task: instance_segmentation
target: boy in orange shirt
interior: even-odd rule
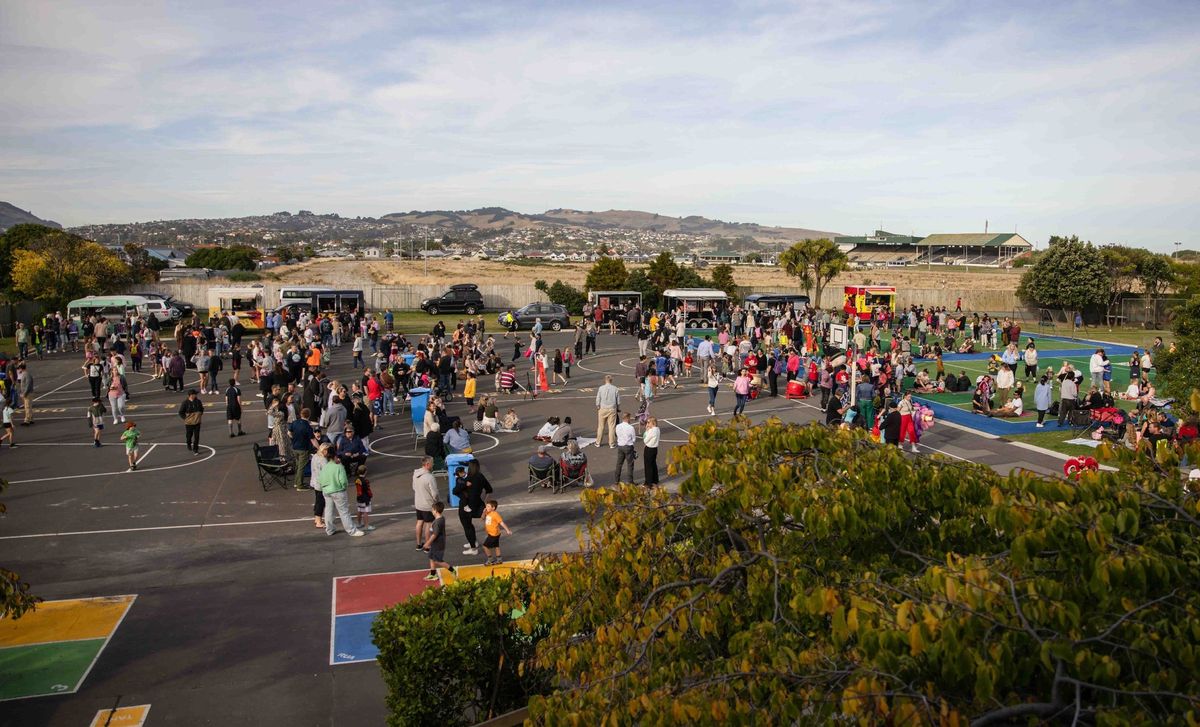
[[[512,532],[505,523],[498,512],[498,501],[494,499],[488,499],[484,509],[484,525],[487,536],[483,544],[486,559],[485,565],[497,565],[502,562],[500,546],[501,528],[507,534],[511,536]]]

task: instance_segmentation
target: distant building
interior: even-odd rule
[[[361,253],[364,258],[380,259],[381,255],[381,248],[372,246],[362,249]]]

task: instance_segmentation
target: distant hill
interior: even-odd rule
[[[50,227],[61,229],[63,226],[56,222],[41,219],[29,212],[21,209],[9,203],[0,201],[0,233],[15,225],[27,223],[38,224]]]
[[[554,209],[538,215],[528,215],[497,207],[465,211],[416,211],[383,215],[382,220],[405,224],[428,225],[451,228],[466,228],[490,230],[507,230],[555,226],[569,226],[592,229],[637,229],[660,232],[674,232],[727,237],[750,237],[763,242],[785,241],[834,236],[839,233],[802,228],[771,227],[750,223],[731,223],[699,216],[671,217],[642,211],[612,210],[597,212],[566,209]]]

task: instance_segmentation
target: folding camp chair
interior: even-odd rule
[[[254,443],[254,455],[260,483],[264,491],[269,490],[272,485],[277,485],[282,489],[288,489],[288,481],[295,473],[295,461],[282,457],[278,446],[264,446]]]
[[[539,487],[548,487],[557,489],[556,467],[553,465],[544,469],[537,469],[531,463],[528,467],[528,492],[532,492]]]
[[[565,462],[560,462],[560,474],[559,481],[555,489],[555,493],[558,494],[571,487],[587,487],[588,467],[588,463],[586,462],[573,466]]]

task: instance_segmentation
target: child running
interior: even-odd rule
[[[501,528],[507,535],[511,536],[512,532],[503,520],[498,512],[498,501],[490,498],[485,505],[484,514],[484,523],[487,536],[484,542],[483,547],[486,558],[485,565],[497,565],[502,563],[500,544]]]
[[[129,467],[128,471],[137,471],[138,448],[138,444],[140,437],[140,431],[136,427],[134,422],[128,422],[120,437],[121,441],[125,444],[126,453]]]
[[[101,436],[104,426],[104,416],[106,412],[104,405],[99,397],[94,397],[87,413],[93,432],[93,439],[94,447],[98,448],[102,446],[101,440]]]
[[[425,543],[425,549],[429,555],[429,574],[425,577],[425,581],[434,581],[440,579],[436,569],[440,567],[446,568],[457,577],[458,569],[444,561],[446,537],[445,532],[444,504],[437,500],[432,507],[434,521],[429,524],[429,535]]]
[[[369,517],[372,510],[371,502],[373,498],[373,494],[367,474],[367,465],[358,465],[357,474],[355,481],[358,525],[362,530],[369,532],[375,530],[375,526],[369,524]]]

